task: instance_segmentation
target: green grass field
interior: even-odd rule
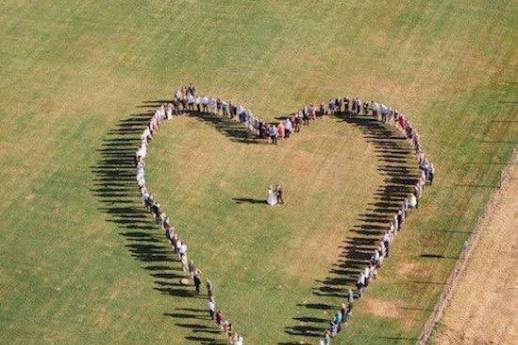
[[[433,187],[427,188],[420,209],[410,216],[378,278],[355,308],[352,321],[333,344],[413,344],[436,301],[465,241],[485,206],[518,139],[516,111],[518,19],[516,1],[310,1],[67,1],[5,1],[0,6],[0,149],[3,196],[0,200],[0,344],[204,344],[219,338],[205,314],[206,300],[194,298],[176,283],[181,272],[159,230],[139,206],[138,190],[128,180],[133,172],[127,165],[142,121],[154,101],[169,97],[175,88],[191,82],[203,93],[238,101],[266,120],[290,112],[307,103],[344,95],[379,100],[407,114],[419,130],[425,150],[439,171]],[[149,185],[188,242],[191,256],[215,284],[217,301],[248,344],[292,344],[317,338],[292,334],[301,329],[319,331],[340,299],[325,289],[342,257],[344,242],[354,237],[362,215],[377,207],[377,189],[387,181],[380,169],[384,158],[365,125],[329,118],[304,129],[303,133],[276,147],[235,142],[210,122],[185,117],[167,123],[152,144],[148,161]],[[233,198],[263,198],[266,186],[279,180],[286,184],[288,205],[270,209],[251,203],[234,203]]]

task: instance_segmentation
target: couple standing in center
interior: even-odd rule
[[[275,188],[271,186],[268,187],[268,193],[266,203],[271,206],[278,204],[284,204],[283,195],[283,189],[281,185],[277,184]]]

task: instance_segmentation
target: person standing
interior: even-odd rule
[[[206,286],[208,294],[208,297],[211,298],[213,297],[213,286],[212,282],[208,279],[206,281]]]
[[[344,109],[344,113],[347,117],[349,113],[349,110],[350,100],[348,96],[345,96],[343,99]]]
[[[346,317],[345,321],[349,320],[352,315],[352,311],[353,305],[352,303],[349,303],[347,307]]]
[[[181,256],[180,255],[180,259],[182,266],[183,273],[184,272],[188,272],[188,259],[186,254]]]
[[[208,302],[208,309],[209,315],[211,319],[211,320],[215,320],[215,311],[216,305],[213,297],[209,297]]]
[[[302,111],[303,125],[308,126],[309,126],[310,122],[310,119],[308,113],[305,108]]]
[[[329,330],[332,337],[335,337],[337,335],[338,331],[338,325],[335,320],[334,317],[330,322]]]
[[[231,338],[233,333],[233,329],[231,321],[227,321],[226,328],[227,335],[230,339]]]
[[[196,96],[194,100],[195,108],[196,106],[196,111],[199,113],[201,113],[201,110],[202,100],[200,96]]]
[[[203,112],[207,113],[208,111],[209,98],[206,96],[205,96],[201,99],[201,103]]]
[[[285,119],[285,125],[284,123],[285,131],[285,137],[288,138],[289,138],[293,130],[293,126],[291,121],[290,118],[286,118],[288,119]]]
[[[277,129],[275,125],[271,125],[269,131],[270,136],[272,144],[277,144]]]
[[[388,231],[386,231],[383,237],[383,242],[385,249],[385,256],[387,257],[389,256],[390,240],[390,235]]]
[[[284,193],[283,188],[280,183],[276,186],[277,200],[279,204],[284,204],[283,195]]]
[[[339,333],[340,329],[343,319],[343,315],[341,310],[337,312],[335,316],[335,322],[338,326],[338,331]],[[345,307],[345,305],[342,306]]]
[[[413,192],[409,196],[409,208],[418,208],[418,200]]]
[[[274,190],[272,186],[269,186],[268,189],[268,194],[267,199],[266,201],[268,205],[273,206],[277,204],[278,202],[277,198],[277,194],[276,190]]]
[[[180,259],[181,258],[186,257],[187,251],[187,245],[185,243],[181,243],[179,250]]]
[[[188,264],[188,270],[192,278],[193,276],[193,279],[196,272],[196,268],[194,264],[193,260],[190,260]]]
[[[196,295],[199,295],[200,293],[200,287],[202,283],[201,278],[200,279],[201,274],[199,270],[196,270],[193,277],[193,282],[195,287]]]
[[[324,344],[327,345],[331,345],[331,337],[330,332],[331,331],[327,330],[326,331],[324,334]]]
[[[217,323],[218,328],[221,332],[222,329],[222,326],[225,319],[223,314],[220,309],[219,309],[215,315],[216,325]]]
[[[343,303],[342,302],[340,311],[341,315],[341,322],[342,324],[346,322],[347,313],[347,309],[345,304]]]
[[[282,121],[278,124],[277,129],[277,137],[283,140],[285,136],[285,128],[283,123]]]
[[[182,241],[178,238],[176,238],[176,247],[175,247],[177,255],[178,255],[178,259],[180,260],[181,259],[180,250],[182,246]]]
[[[177,253],[177,247],[178,237],[176,233],[173,233],[171,237],[171,243],[172,249],[174,253]]]
[[[359,297],[363,297],[364,290],[365,286],[365,279],[364,272],[362,271],[357,281],[357,288],[359,293]]]

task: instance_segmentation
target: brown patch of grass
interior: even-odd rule
[[[400,300],[392,301],[385,300],[376,298],[372,296],[369,296],[364,299],[358,309],[358,312],[372,315],[379,318],[396,319],[398,320],[402,328],[406,330],[412,330],[420,319],[419,315],[420,309],[418,308],[406,307],[404,302]]]
[[[361,313],[370,314],[382,318],[391,318],[396,319],[401,318],[402,314],[396,302],[379,299],[370,296],[363,300],[360,309]]]
[[[397,272],[398,276],[415,276],[417,275],[422,276],[426,275],[426,272],[422,270],[422,263],[414,262],[404,262],[397,266]]]

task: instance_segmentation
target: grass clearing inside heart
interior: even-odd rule
[[[347,236],[358,214],[366,207],[382,178],[377,169],[374,147],[366,142],[358,129],[334,117],[313,122],[300,133],[277,145],[240,143],[230,140],[213,127],[194,118],[180,117],[168,122],[150,146],[148,162],[149,185],[189,246],[190,256],[216,286],[216,297],[227,317],[254,342],[261,343],[267,339],[280,342],[286,335],[283,330],[301,310],[296,305],[311,300],[315,281],[324,280],[331,266],[338,261],[342,242]],[[286,204],[269,207],[260,201],[265,200],[267,186],[281,181],[286,191]],[[316,311],[316,316],[324,317],[323,311]]]

